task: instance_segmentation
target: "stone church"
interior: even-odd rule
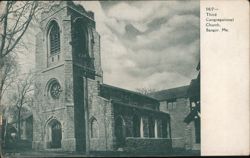
[[[81,5],[77,5],[70,1],[63,1],[50,7],[42,12],[40,25],[42,30],[36,34],[36,68],[38,72],[36,80],[35,99],[32,109],[33,115],[33,137],[32,148],[39,150],[78,151],[113,151],[119,150],[135,152],[138,151],[167,151],[171,149],[171,133],[170,118],[169,114],[159,110],[160,103],[155,99],[132,91],[119,88],[109,85],[103,83],[103,74],[101,64],[100,37],[95,28],[94,12],[86,11]]]

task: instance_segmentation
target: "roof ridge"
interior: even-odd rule
[[[148,95],[145,95],[141,93],[134,91],[122,88],[114,86],[108,84],[102,83],[102,85],[112,87],[110,88],[115,88],[121,90],[131,93],[142,96],[143,97],[144,97],[157,101],[156,99]]]

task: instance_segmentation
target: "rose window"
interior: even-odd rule
[[[50,88],[50,94],[53,99],[58,99],[60,95],[61,89],[61,87],[59,83],[58,82],[54,82],[54,84],[53,82]]]

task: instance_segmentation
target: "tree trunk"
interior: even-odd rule
[[[4,140],[4,146],[6,142],[7,129],[8,127],[8,116],[5,120],[4,129],[4,133],[3,140],[4,138],[3,142]]]
[[[1,82],[0,85],[1,83],[0,88],[0,115],[2,115],[2,112],[3,108],[1,102],[2,104],[2,96],[3,86]],[[3,67],[3,60],[1,56],[0,58],[0,81],[2,80],[1,77],[3,76],[2,72],[3,74],[3,69],[2,71]]]
[[[21,117],[21,109],[22,108],[18,109],[18,125],[17,123],[18,127],[18,132],[17,137],[19,141],[21,137],[21,130],[20,132],[21,128],[20,126],[21,122],[21,119],[20,121]]]

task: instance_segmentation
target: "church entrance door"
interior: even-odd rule
[[[61,148],[61,143],[62,135],[61,124],[57,121],[53,123],[51,127],[52,137],[51,148]]]

